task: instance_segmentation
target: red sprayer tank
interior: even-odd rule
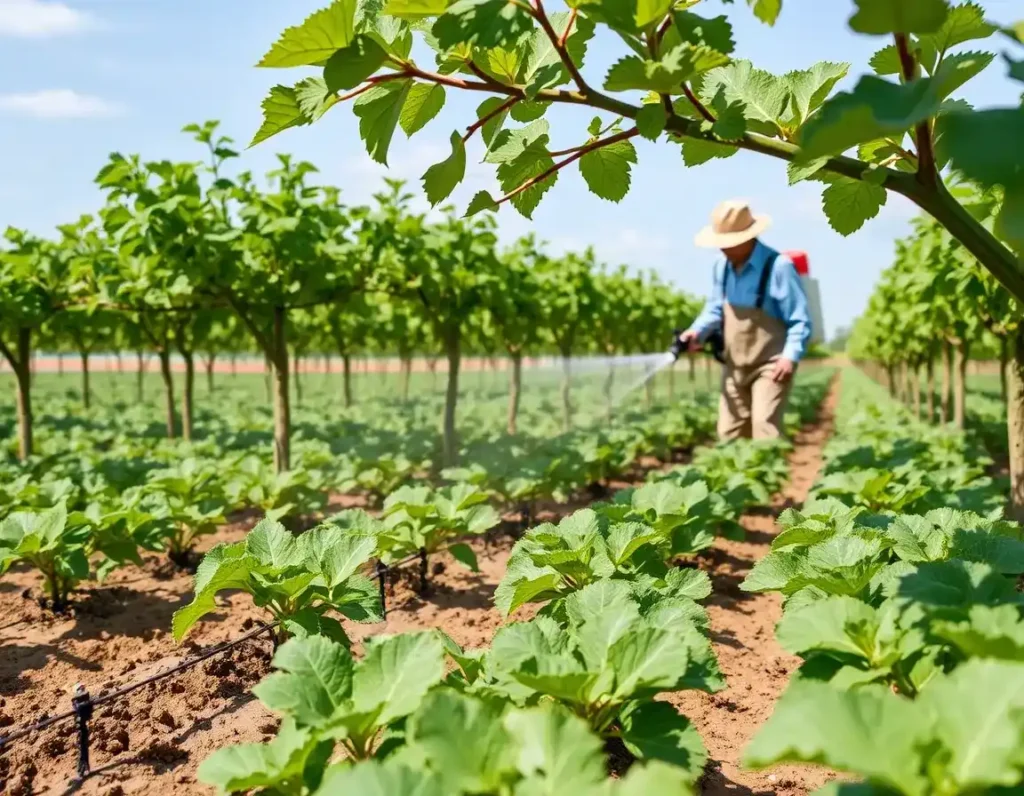
[[[782,252],[784,255],[791,259],[800,278],[807,298],[812,325],[811,342],[823,343],[825,339],[825,333],[819,287],[817,280],[810,276],[809,259],[806,252],[795,250]]]

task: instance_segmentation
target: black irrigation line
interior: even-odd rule
[[[94,699],[81,684],[75,686],[72,698],[72,710],[40,720],[30,725],[20,728],[0,737],[0,753],[6,751],[10,744],[31,734],[75,717],[79,734],[79,748],[78,779],[83,779],[90,775],[89,750],[89,731],[88,722],[92,717],[95,708],[191,668],[208,659],[222,653],[277,627],[278,621],[264,624],[236,639],[216,645],[194,657],[165,671],[155,674]]]

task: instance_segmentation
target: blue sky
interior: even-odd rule
[[[198,159],[202,154],[180,130],[185,123],[220,118],[223,132],[246,143],[260,124],[260,101],[272,84],[297,80],[300,74],[252,67],[285,26],[297,23],[327,0],[0,0],[0,228],[13,224],[47,235],[54,226],[96,209],[102,199],[91,180],[111,151],[138,152],[147,158]],[[531,230],[560,250],[593,245],[606,262],[655,269],[665,278],[699,295],[708,291],[713,253],[696,248],[691,241],[718,200],[743,196],[776,220],[764,240],[781,249],[806,249],[820,284],[828,332],[848,323],[863,309],[879,272],[890,263],[894,240],[905,233],[916,208],[894,195],[879,216],[849,239],[832,232],[820,209],[820,190],[813,183],[788,187],[783,163],[747,152],[694,169],[685,169],[677,147],[641,141],[630,195],[617,205],[590,195],[577,171],[565,172],[529,222],[507,207],[499,215],[503,235],[509,239]],[[736,30],[737,54],[777,73],[825,60],[852,62],[852,77],[864,73],[868,57],[884,42],[851,34],[845,25],[853,0],[785,0],[782,17],[774,29],[759,24],[740,1],[727,8]],[[258,173],[270,169],[275,152],[286,151],[319,165],[322,181],[340,186],[348,202],[367,202],[386,172],[367,158],[350,110],[336,107],[319,125],[287,132],[243,154],[240,166]],[[390,151],[391,174],[415,183],[427,166],[447,156],[450,132],[468,123],[480,98],[450,95],[442,115],[409,141],[399,131]],[[1016,104],[1019,93],[999,60],[963,94],[977,106]],[[568,108],[552,116],[553,148],[580,144],[592,113]],[[597,40],[591,45],[586,72],[595,84],[622,51],[613,40]],[[452,198],[462,208],[477,190],[494,187],[490,167],[469,164],[466,181]],[[993,20],[1006,22],[1019,15],[1021,0],[990,0],[982,3]],[[706,0],[698,10],[710,16],[726,9],[718,0]]]

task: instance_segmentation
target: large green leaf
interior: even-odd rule
[[[761,768],[785,762],[811,762],[826,765],[839,771],[859,774],[902,793],[924,795],[926,784],[920,772],[917,748],[928,740],[928,724],[920,721],[913,703],[880,688],[863,688],[845,692],[823,683],[797,680],[786,690],[768,721],[759,731],[745,751],[743,765]]]
[[[275,738],[269,744],[253,743],[230,745],[217,750],[199,765],[196,776],[199,781],[218,788],[222,793],[237,793],[266,788],[272,789],[277,785],[301,776],[305,764],[313,745],[313,737],[308,730],[298,729],[292,721],[286,719]]]
[[[781,78],[754,67],[750,61],[736,60],[730,64],[711,71],[706,75],[701,93],[702,98],[706,104],[714,104],[719,97],[727,104],[738,102],[742,104],[746,118],[755,132],[774,134],[783,126],[791,95],[787,83]]]
[[[388,150],[403,107],[412,84],[412,80],[400,79],[381,84],[360,95],[353,104],[354,112],[359,119],[360,134],[372,159],[386,166]]]
[[[295,88],[279,85],[271,88],[269,95],[262,101],[263,117],[263,122],[251,141],[250,146],[254,146],[284,130],[293,127],[307,124],[311,121],[299,104]]]
[[[272,663],[277,670],[254,687],[253,692],[270,710],[292,716],[300,726],[320,727],[327,725],[349,700],[352,694],[354,664],[351,654],[346,647],[321,636],[290,639],[278,649]]]
[[[869,220],[876,217],[887,201],[888,195],[885,189],[867,180],[857,180],[845,177],[837,177],[824,189],[822,197],[822,206],[831,227],[841,235],[847,236],[858,230]]]
[[[651,629],[641,629],[622,636],[612,646],[608,653],[608,666],[615,672],[616,682],[614,696],[620,699],[627,699],[637,693],[652,689],[671,690],[686,673],[689,656],[688,646],[681,636],[674,633]]]
[[[353,38],[356,0],[334,0],[330,6],[314,13],[299,25],[287,28],[278,40],[257,65],[263,67],[289,67],[309,65],[323,65],[335,51],[347,47]]]
[[[453,132],[450,139],[452,150],[448,158],[429,167],[422,177],[423,187],[428,200],[433,207],[448,197],[465,176],[466,157],[465,145],[459,132]]]
[[[629,141],[621,141],[593,149],[585,153],[579,160],[580,171],[590,190],[601,198],[616,202],[621,201],[629,191],[631,165],[637,162],[636,150]]]
[[[520,786],[521,792],[545,796],[567,793],[576,793],[603,782],[606,778],[603,749],[600,740],[590,732],[587,723],[565,711],[549,704],[538,708],[512,711],[505,716],[504,726],[517,751],[516,767],[524,780]]]
[[[954,645],[965,657],[992,658],[1024,662],[1024,619],[1019,608],[1013,605],[993,607],[978,605],[971,607],[967,618],[959,621],[937,621],[931,625],[930,630],[934,635]]]
[[[506,0],[455,0],[434,23],[432,32],[441,48],[447,49],[471,42],[480,48],[509,47],[523,34],[531,30],[533,26],[533,18],[523,5]]]
[[[409,136],[421,129],[439,113],[445,102],[445,88],[439,84],[415,83],[410,89],[406,100],[401,109],[399,122],[404,132]]]
[[[349,45],[336,51],[327,61],[324,68],[324,80],[329,90],[333,92],[354,88],[374,74],[385,61],[388,53],[369,35],[360,34],[355,36]]]
[[[444,675],[444,649],[441,639],[431,631],[382,638],[376,637],[367,646],[364,657],[354,673],[352,706],[355,711],[362,714],[374,714],[377,724],[384,725],[407,715],[416,709],[429,689],[441,681]]]
[[[664,702],[646,702],[626,711],[622,718],[622,739],[628,749],[639,758],[659,760],[672,764],[685,773],[690,783],[694,783],[702,774],[708,757],[706,749],[698,731],[686,717],[679,714],[671,704]]]
[[[858,144],[889,136],[899,137],[918,123],[937,114],[941,101],[930,79],[925,78],[904,84],[895,84],[874,76],[868,75],[862,77],[852,92],[841,92],[823,104],[817,113],[802,128],[800,139],[803,160],[841,153]]]
[[[264,519],[255,526],[246,536],[246,551],[260,567],[275,571],[282,571],[290,567],[298,566],[303,563],[304,552],[296,537],[280,523],[272,520]]]
[[[313,796],[333,796],[337,794],[358,794],[364,796],[446,796],[442,778],[433,773],[404,765],[400,760],[390,759],[382,761],[370,759],[353,766],[348,760],[326,768],[320,787],[313,791]]]
[[[850,26],[856,32],[875,35],[887,35],[897,33],[934,33],[941,29],[948,16],[949,8],[947,0],[854,0],[858,10],[850,20]]]
[[[666,53],[658,60],[642,59],[636,56],[628,56],[615,63],[608,72],[605,82],[605,90],[612,91],[640,90],[668,94],[683,94],[682,83],[728,62],[728,56],[704,45],[692,45],[684,42]]]

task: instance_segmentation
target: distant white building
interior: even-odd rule
[[[812,325],[812,334],[809,342],[823,344],[825,340],[825,331],[819,285],[817,280],[810,275],[809,268],[809,261],[807,253],[795,250],[782,252],[792,260],[800,277],[808,302]]]

